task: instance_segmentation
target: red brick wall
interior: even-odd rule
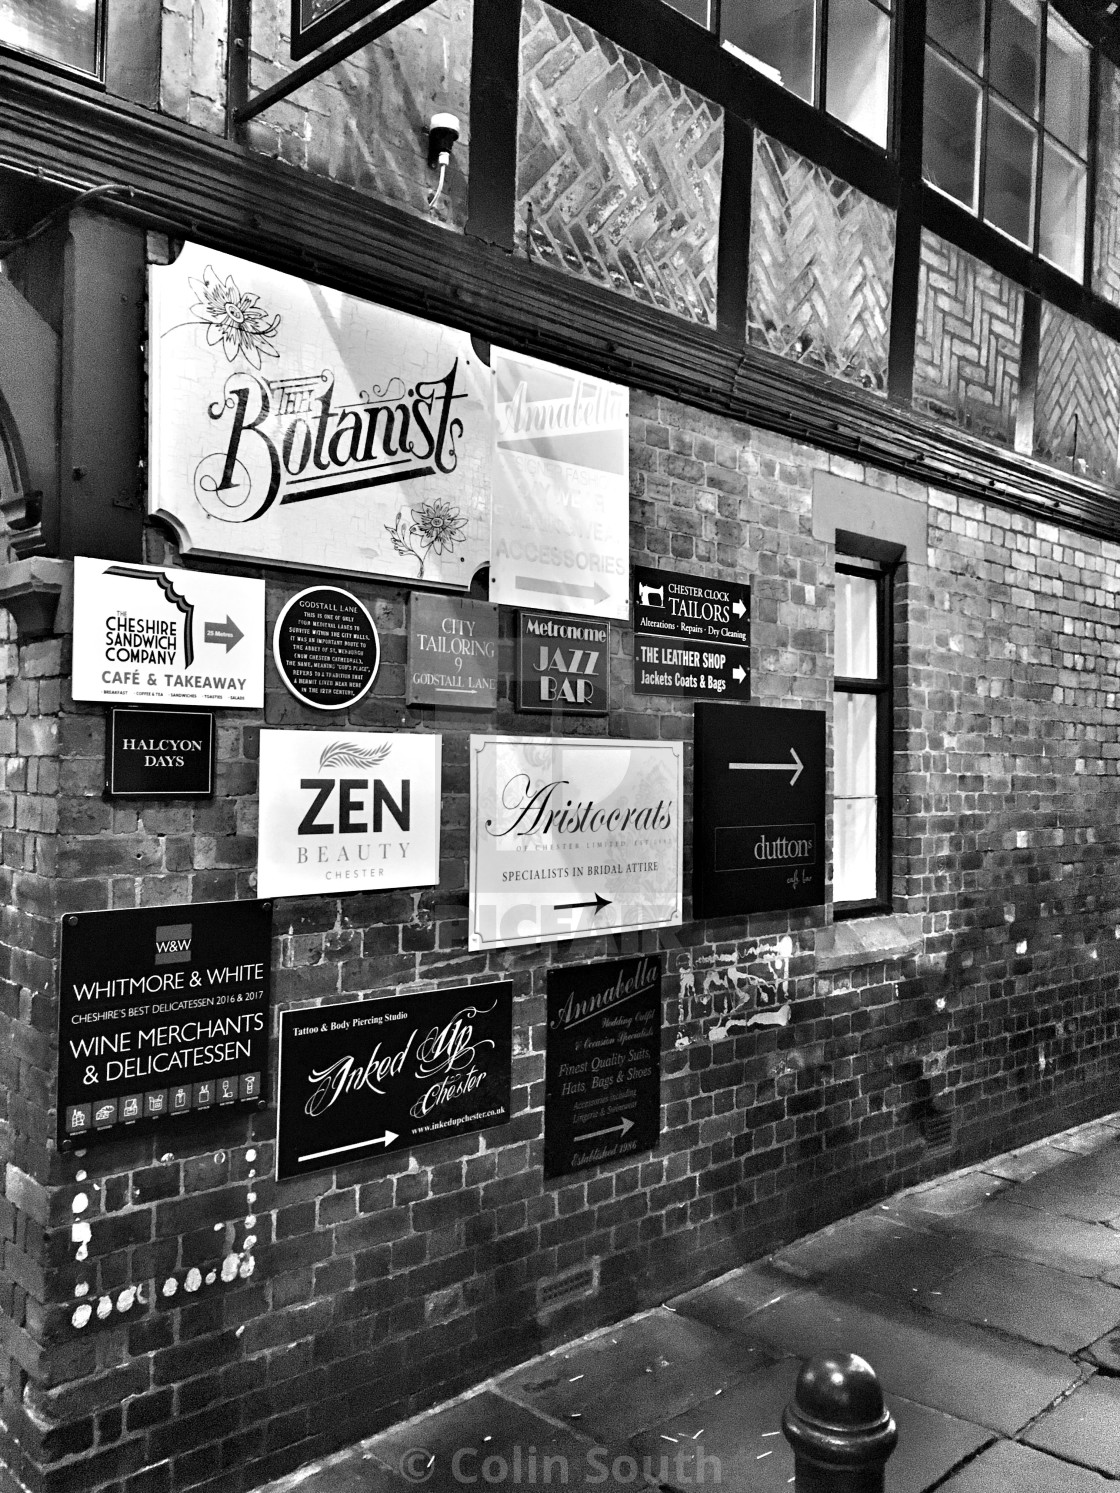
[[[216,799],[199,805],[103,803],[103,713],[68,699],[68,640],[22,646],[3,730],[16,738],[3,812],[9,907],[3,924],[0,1053],[7,1095],[0,1132],[7,1172],[0,1216],[5,1262],[0,1318],[8,1488],[168,1490],[247,1488],[456,1391],[546,1344],[650,1304],[922,1176],[1114,1107],[1111,1075],[1120,1052],[1113,993],[1120,940],[1120,889],[1111,873],[1118,835],[1114,585],[1118,549],[935,492],[929,495],[930,554],[909,554],[900,586],[895,826],[897,910],[920,918],[922,947],[907,959],[818,971],[819,909],[480,955],[466,952],[467,736],[471,730],[540,731],[540,718],[447,712],[433,721],[444,732],[443,879],[438,889],[279,901],[275,917],[275,1004],[384,993],[482,974],[511,977],[515,987],[514,1119],[508,1127],[279,1184],[272,1181],[274,1114],[208,1122],[189,1144],[140,1138],[61,1157],[52,1151],[56,912],[254,895],[257,715],[223,713]],[[782,439],[635,393],[632,404],[632,559],[751,581],[754,696],[764,704],[830,709],[833,553],[812,531],[812,478],[830,459]],[[656,1153],[545,1184],[541,1174],[545,976],[549,966],[656,948],[666,951],[662,1145]],[[395,729],[415,718],[404,705],[405,592],[355,581],[383,633],[383,664],[374,695],[350,713],[353,725]],[[794,1003],[792,1025],[712,1041],[725,971],[764,961]],[[691,710],[677,702],[631,696],[631,632],[615,629],[612,716],[587,732],[691,740]],[[537,1285],[561,1270],[598,1260],[599,1293],[541,1321]],[[931,1155],[918,1123],[936,1098],[956,1113],[957,1150]],[[318,726],[271,677],[264,720]],[[926,489],[832,460],[834,471],[921,500]],[[269,572],[269,621],[306,579]],[[503,613],[503,680],[513,664],[512,617]],[[167,558],[153,533],[148,558]]]

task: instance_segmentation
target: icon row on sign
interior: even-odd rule
[[[258,1100],[261,1095],[262,1075],[255,1073],[226,1076],[171,1088],[132,1094],[67,1107],[66,1133],[72,1135],[117,1124],[185,1113],[240,1101]]]

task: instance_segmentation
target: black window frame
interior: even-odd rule
[[[111,0],[95,0],[94,38],[95,56],[95,71],[91,72],[82,67],[45,56],[35,51],[17,46],[0,36],[0,54],[33,64],[65,77],[91,85],[103,90],[106,86],[106,58],[108,27],[108,11]],[[28,5],[35,0],[23,0]]]
[[[970,77],[980,87],[979,160],[976,184],[977,205],[975,209],[935,184],[925,173],[924,138],[921,165],[922,182],[927,191],[1008,244],[1035,264],[1062,277],[1069,284],[1088,288],[1092,286],[1094,251],[1094,219],[1097,178],[1096,138],[1099,116],[1100,48],[1058,0],[1038,0],[1041,14],[1037,117],[1030,121],[1035,138],[1035,167],[1031,205],[1031,243],[1025,243],[985,216],[988,152],[988,128],[992,97],[1025,119],[1020,106],[1003,94],[991,76],[991,43],[993,0],[984,0],[981,70],[979,75],[930,36],[927,25],[923,48],[923,62],[931,50],[953,69]],[[1048,52],[1048,22],[1051,11],[1082,40],[1088,51],[1087,135],[1085,164],[1085,200],[1081,274],[1079,278],[1039,252],[1046,139],[1058,139],[1045,123]]]
[[[877,655],[875,679],[853,679],[837,675],[833,682],[833,694],[873,695],[877,698],[875,757],[876,839],[876,893],[870,898],[833,902],[833,918],[842,919],[887,913],[894,907],[892,894],[894,682],[894,598],[897,563],[837,553],[834,570],[836,575],[853,574],[876,582]],[[835,792],[833,802],[833,888],[835,884],[836,842]],[[832,761],[835,769],[835,740]]]

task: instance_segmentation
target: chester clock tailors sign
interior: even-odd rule
[[[548,971],[544,1173],[552,1178],[656,1148],[660,1137],[661,955],[651,955]]]
[[[251,708],[263,706],[264,581],[197,571],[124,564],[78,556],[74,563],[73,695],[78,700]]]
[[[750,695],[750,589],[747,585],[643,567],[633,567],[634,691],[643,695],[658,694],[697,699],[747,700]]]
[[[338,893],[433,885],[439,881],[442,736],[425,732],[376,733],[265,729],[260,734],[258,869],[258,891],[265,896]]]
[[[61,919],[58,1133],[60,1146],[84,1145],[193,1114],[230,1107],[261,1106],[267,1067],[269,998],[271,979],[271,906],[258,900],[70,914]]]
[[[472,736],[470,742],[471,780],[471,836],[468,946],[473,950],[675,925],[681,921],[683,746],[678,742],[651,742],[593,738]]]
[[[360,701],[372,686],[379,667],[380,647],[375,621],[359,599],[339,587],[310,587],[289,600],[281,611],[274,630],[273,649],[277,669],[286,687],[300,702],[320,711],[343,711]]]
[[[492,377],[481,348],[468,334],[364,301],[215,250],[187,242],[174,264],[149,270],[149,512],[173,524],[185,551],[234,555],[309,568],[373,574],[466,590],[489,555]]]
[[[819,711],[705,703],[695,706],[694,846],[694,909],[697,916],[711,917],[821,905],[824,901],[825,715]]]
[[[277,1137],[277,1178],[282,1179],[395,1152],[508,1123],[511,1111],[512,1035],[512,982],[499,982],[426,992],[402,992],[390,997],[281,1011]]]

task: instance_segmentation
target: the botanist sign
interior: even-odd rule
[[[465,589],[489,553],[491,413],[490,370],[467,335],[189,243],[174,264],[150,270],[150,511],[172,522],[187,549],[426,581]]]

